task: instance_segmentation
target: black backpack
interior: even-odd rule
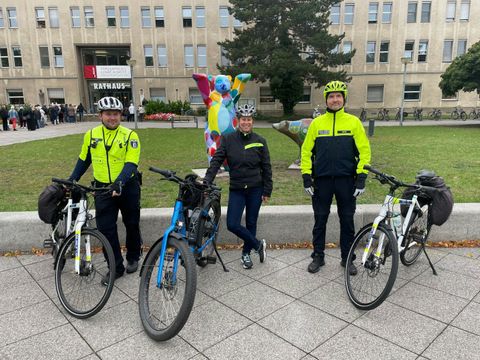
[[[60,185],[56,184],[51,184],[46,187],[41,193],[38,200],[38,214],[40,219],[44,222],[48,224],[53,224],[58,221],[61,211],[66,204],[67,203],[64,189]]]

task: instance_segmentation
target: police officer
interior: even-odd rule
[[[301,150],[301,170],[305,192],[311,196],[314,213],[313,244],[312,262],[308,265],[308,271],[312,273],[319,271],[320,267],[324,265],[324,257],[326,226],[333,196],[336,198],[340,227],[341,266],[345,267],[348,253],[354,237],[354,215],[356,207],[356,197],[362,194],[365,190],[365,183],[368,172],[362,167],[370,163],[371,152],[369,142],[361,121],[355,116],[345,112],[344,107],[347,96],[347,85],[340,81],[331,81],[325,87],[324,92],[327,108],[326,113],[315,118],[310,125]],[[352,262],[348,269],[351,275],[356,275],[357,270]]]
[[[96,220],[98,229],[106,236],[113,248],[116,264],[116,278],[122,277],[125,271],[117,230],[117,218],[120,209],[126,230],[126,257],[127,261],[126,272],[131,273],[136,272],[141,252],[142,241],[139,227],[140,215],[140,175],[137,170],[140,154],[140,142],[137,134],[133,131],[120,125],[123,107],[122,103],[115,97],[104,97],[98,101],[99,116],[102,124],[86,132],[77,164],[70,177],[71,180],[78,181],[92,163],[93,169],[94,183],[96,187],[110,187],[112,192],[95,196]],[[108,284],[108,275],[103,278],[101,283]]]

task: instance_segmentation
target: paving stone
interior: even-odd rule
[[[250,320],[216,301],[213,301],[193,309],[186,324],[179,334],[184,339],[198,350],[202,352],[206,349],[236,333],[247,326],[251,324]]]
[[[451,325],[455,326],[467,331],[472,332],[480,336],[480,304],[475,302],[471,302],[454,320]]]
[[[139,270],[135,273],[131,274],[124,274],[124,276],[116,280],[115,281],[115,287],[117,288],[127,296],[133,300],[138,302],[138,294],[140,281]]]
[[[0,298],[0,315],[3,314],[39,303],[48,299],[48,298],[39,286],[30,277],[30,280],[16,284],[10,284],[2,287],[2,295]]]
[[[326,255],[325,258],[325,265],[321,267],[317,273],[313,274],[308,273],[307,269],[312,260],[311,258],[306,258],[292,265],[304,271],[309,276],[320,276],[328,280],[333,280],[342,277],[343,279],[344,269],[340,265],[340,259]]]
[[[329,282],[316,290],[302,297],[301,300],[317,308],[337,317],[349,322],[353,321],[366,312],[359,310],[350,302],[346,293],[345,287],[343,284],[339,284],[335,282]]]
[[[70,324],[67,324],[53,329],[33,336],[7,346],[0,349],[0,358],[5,360],[10,359],[21,360],[19,359],[31,360],[29,359],[62,360],[72,358],[73,353],[75,358],[79,359],[92,353],[92,351],[88,345],[79,335]]]
[[[305,353],[268,331],[255,324],[254,324],[236,333],[225,340],[206,350],[204,353],[210,360],[222,360],[226,359],[233,360],[242,360],[252,358],[256,360],[260,360],[283,359],[281,360],[299,359],[303,357]]]
[[[437,265],[439,267],[450,271],[477,278],[480,278],[480,260],[452,254],[448,254],[448,255],[438,262]]]
[[[252,279],[232,269],[228,272],[224,272],[221,268],[211,268],[207,266],[207,267],[197,272],[197,289],[199,289],[211,297],[215,298],[245,285],[254,281]]]
[[[198,354],[192,358],[188,360],[208,360],[208,358],[203,355],[199,353],[200,354]]]
[[[420,354],[438,335],[446,326],[442,323],[398,306],[388,302],[385,302],[377,308],[366,313],[352,323],[361,328],[377,335],[415,353]]]
[[[290,265],[305,259],[311,259],[310,255],[311,255],[312,250],[308,249],[292,249],[286,251],[281,255],[276,257],[276,259]]]
[[[478,294],[473,298],[473,302],[474,301],[478,303],[480,303],[480,292],[476,293]]]
[[[471,360],[478,357],[480,353],[480,336],[455,328],[450,326],[430,345],[422,355],[430,359],[441,360],[449,360],[453,359],[458,360]]]
[[[28,282],[32,282],[33,280],[32,276],[26,271],[24,267],[20,266],[21,267],[16,267],[6,270],[0,271],[0,284],[2,284],[2,287],[16,286],[20,284]]]
[[[252,260],[254,264],[252,269],[243,269],[243,266],[240,261],[236,262],[229,263],[230,268],[249,277],[257,280],[263,277],[273,273],[279,270],[288,266],[288,265],[280,261],[273,258],[267,259],[264,263],[260,263],[257,255],[252,255]]]
[[[18,258],[14,256],[9,257],[5,256],[2,256],[2,260],[0,263],[0,272],[11,269],[20,267],[22,265]]]
[[[464,256],[470,258],[476,258],[480,257],[480,248],[476,247],[472,248],[465,247],[463,248],[437,248],[441,251],[452,254],[460,256]]]
[[[53,274],[54,274],[53,259],[50,257],[45,257],[45,260],[33,263],[34,264],[26,265],[25,268],[31,275],[35,280],[39,280],[44,278],[49,277]]]
[[[254,282],[217,298],[218,301],[222,303],[254,321],[257,321],[293,301],[293,298],[259,282]]]
[[[26,265],[33,264],[33,263],[45,261],[46,259],[50,258],[52,262],[52,266],[54,260],[51,254],[47,254],[43,255],[23,255],[17,256],[18,261],[23,265],[25,266]]]
[[[332,316],[314,307],[299,301],[295,301],[277,311],[258,322],[258,324],[268,329],[275,334],[291,343],[306,352],[309,352],[325,341],[346,326],[347,323]]]
[[[359,328],[355,326],[350,325],[338,333],[320,346],[310,353],[318,359],[352,360],[350,359],[360,360],[383,359],[416,359],[417,355],[394,344]]]
[[[114,344],[98,352],[99,356],[104,360],[115,359],[130,359],[155,360],[159,359],[178,360],[188,359],[197,354],[199,352],[184,341],[184,340],[177,336],[165,342],[157,342],[151,339],[142,331],[141,332]]]
[[[413,311],[426,315],[443,322],[448,323],[452,321],[468,303],[467,300],[421,285],[413,283],[409,283],[390,296],[389,295],[388,301],[404,307],[406,307]]]

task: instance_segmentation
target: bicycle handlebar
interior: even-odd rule
[[[439,190],[434,187],[417,184],[409,184],[398,180],[393,176],[382,172],[374,168],[369,165],[364,165],[364,169],[375,174],[377,179],[383,184],[387,183],[387,182],[393,185],[397,188],[398,187],[406,187],[415,188],[418,190],[425,190],[428,192],[435,192]]]
[[[82,190],[85,192],[94,192],[98,191],[103,192],[107,192],[111,191],[111,189],[107,187],[88,187],[75,182],[70,180],[62,179],[53,177],[51,181],[62,185],[63,185],[67,187],[72,188],[74,187]]]
[[[172,181],[180,184],[184,184],[186,183],[185,179],[183,179],[177,176],[175,171],[161,169],[154,167],[150,166],[149,169],[150,171],[155,172],[160,174],[166,178],[166,180]],[[205,190],[221,190],[221,187],[219,187],[213,184],[203,184],[205,183],[196,182],[196,185],[205,187]]]

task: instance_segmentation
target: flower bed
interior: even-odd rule
[[[144,119],[146,120],[159,121],[171,121],[175,116],[175,114],[173,113],[155,113],[157,114],[153,114],[145,115]]]

